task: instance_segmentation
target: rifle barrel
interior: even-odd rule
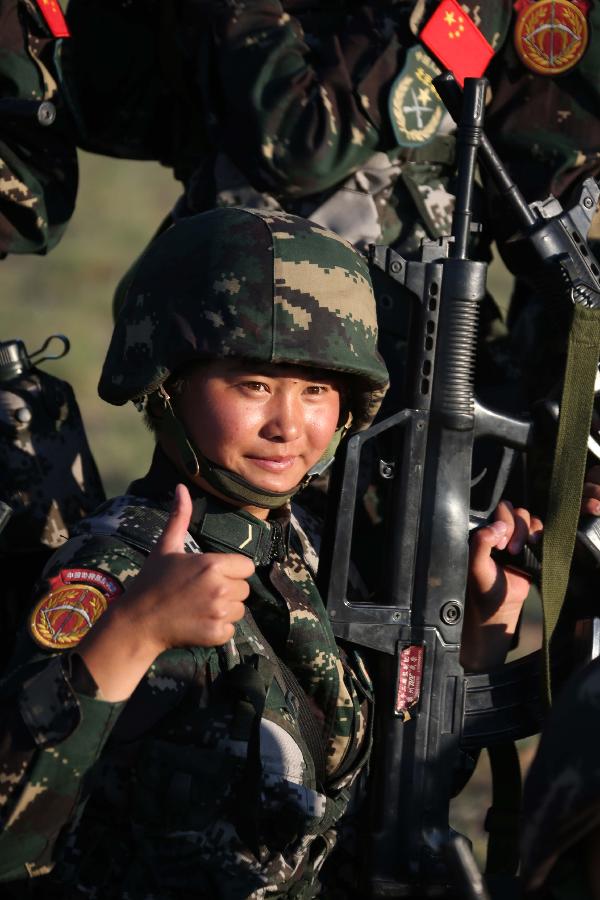
[[[535,225],[538,219],[514,182],[482,129],[480,136],[479,147],[480,161],[488,173],[494,180],[501,195],[506,198],[513,210],[521,226],[527,229]],[[461,91],[452,73],[448,71],[433,79],[433,84],[435,88],[455,122],[460,123],[463,104]],[[465,79],[465,88],[467,83],[470,79]]]
[[[454,237],[453,258],[463,260],[468,258],[468,249],[471,230],[473,183],[480,137],[482,131],[487,83],[484,79],[476,79],[466,78],[465,83],[465,98],[457,136],[460,149],[458,156],[458,182],[452,230]]]

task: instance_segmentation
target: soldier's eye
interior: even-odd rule
[[[242,383],[243,387],[253,392],[259,393],[268,391],[268,387],[265,383],[257,381],[246,381]]]

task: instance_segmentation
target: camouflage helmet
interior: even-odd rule
[[[136,267],[114,330],[99,384],[100,397],[115,405],[141,400],[156,391],[167,378],[195,360],[236,356],[266,362],[300,365],[356,376],[350,380],[352,431],[367,427],[376,414],[388,384],[388,373],[377,349],[376,309],[367,264],[352,246],[325,228],[298,217],[281,212],[219,208],[178,221],[151,244]]]

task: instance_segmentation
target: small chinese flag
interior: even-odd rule
[[[70,33],[62,10],[57,0],[37,0],[37,6],[41,13],[53,36],[57,38],[62,37],[69,37]]]
[[[494,50],[469,16],[464,11],[456,0],[441,0],[436,10],[420,33],[420,38],[427,48],[433,53],[446,69],[451,70],[462,87],[465,77],[478,77],[482,75],[494,54]]]

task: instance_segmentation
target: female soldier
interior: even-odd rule
[[[0,780],[5,828],[0,843],[0,859],[6,880],[49,870],[69,896],[234,898],[315,897],[319,870],[335,839],[336,824],[346,807],[350,786],[366,762],[370,740],[370,686],[358,655],[337,646],[314,581],[315,551],[288,503],[316,464],[332,453],[345,431],[365,428],[376,414],[388,377],[376,349],[375,308],[365,262],[349,245],[323,228],[289,215],[222,209],[181,221],[155,241],[140,262],[110,346],[98,390],[108,402],[143,404],[158,441],[149,473],[96,513],[50,561],[5,693],[12,715],[5,729],[6,760]],[[528,585],[510,573],[508,596],[488,621],[505,628],[474,628],[469,654],[484,666],[502,660],[506,647],[496,634],[512,632]],[[497,574],[489,555],[490,546],[522,541],[529,528],[523,517],[513,538],[513,515],[505,508],[504,521],[480,532],[471,572],[473,594],[487,593]]]

